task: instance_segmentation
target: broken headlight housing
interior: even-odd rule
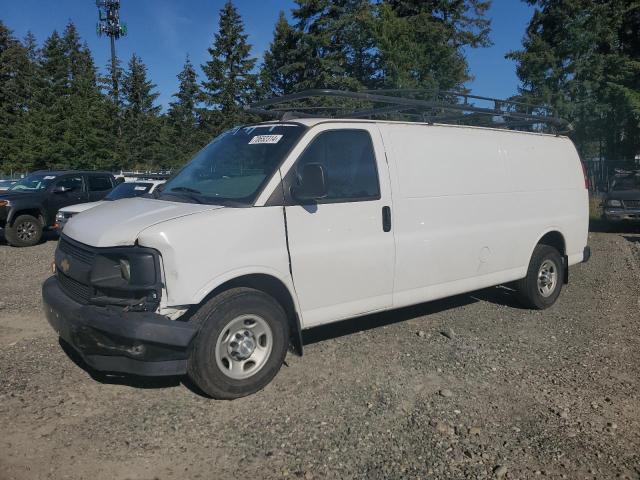
[[[121,305],[133,310],[153,311],[157,308],[160,298],[162,286],[160,276],[159,255],[155,250],[139,247],[132,247],[128,248],[116,248],[101,252],[95,256],[88,281],[96,289],[96,294],[91,300],[91,304],[114,305]]]

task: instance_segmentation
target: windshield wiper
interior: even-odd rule
[[[198,194],[203,194],[199,190],[188,187],[183,186],[180,186],[172,188],[171,187],[170,191],[180,191],[193,193]]]
[[[161,191],[158,198],[159,198],[163,195],[167,195],[182,196],[190,199],[200,204],[205,203],[194,194],[201,194],[201,192],[195,189],[188,187],[184,187],[180,186],[172,188],[168,191]],[[175,191],[181,193],[170,193]]]

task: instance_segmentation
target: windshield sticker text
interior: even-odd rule
[[[249,144],[277,144],[281,139],[284,135],[257,135],[252,138],[249,142]]]

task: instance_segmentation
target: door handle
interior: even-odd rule
[[[383,231],[388,233],[391,229],[391,209],[389,206],[385,206],[383,207],[382,208],[382,221]]]

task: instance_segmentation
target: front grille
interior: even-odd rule
[[[625,208],[640,208],[640,200],[625,200],[623,201]]]
[[[94,294],[92,287],[84,284],[73,279],[61,272],[57,270],[57,277],[63,290],[67,295],[78,303],[87,304],[89,300]]]
[[[92,264],[93,260],[95,257],[95,253],[89,250],[83,248],[75,244],[68,241],[63,237],[59,241],[58,247],[61,251],[70,256],[77,259],[82,262],[88,264]]]

